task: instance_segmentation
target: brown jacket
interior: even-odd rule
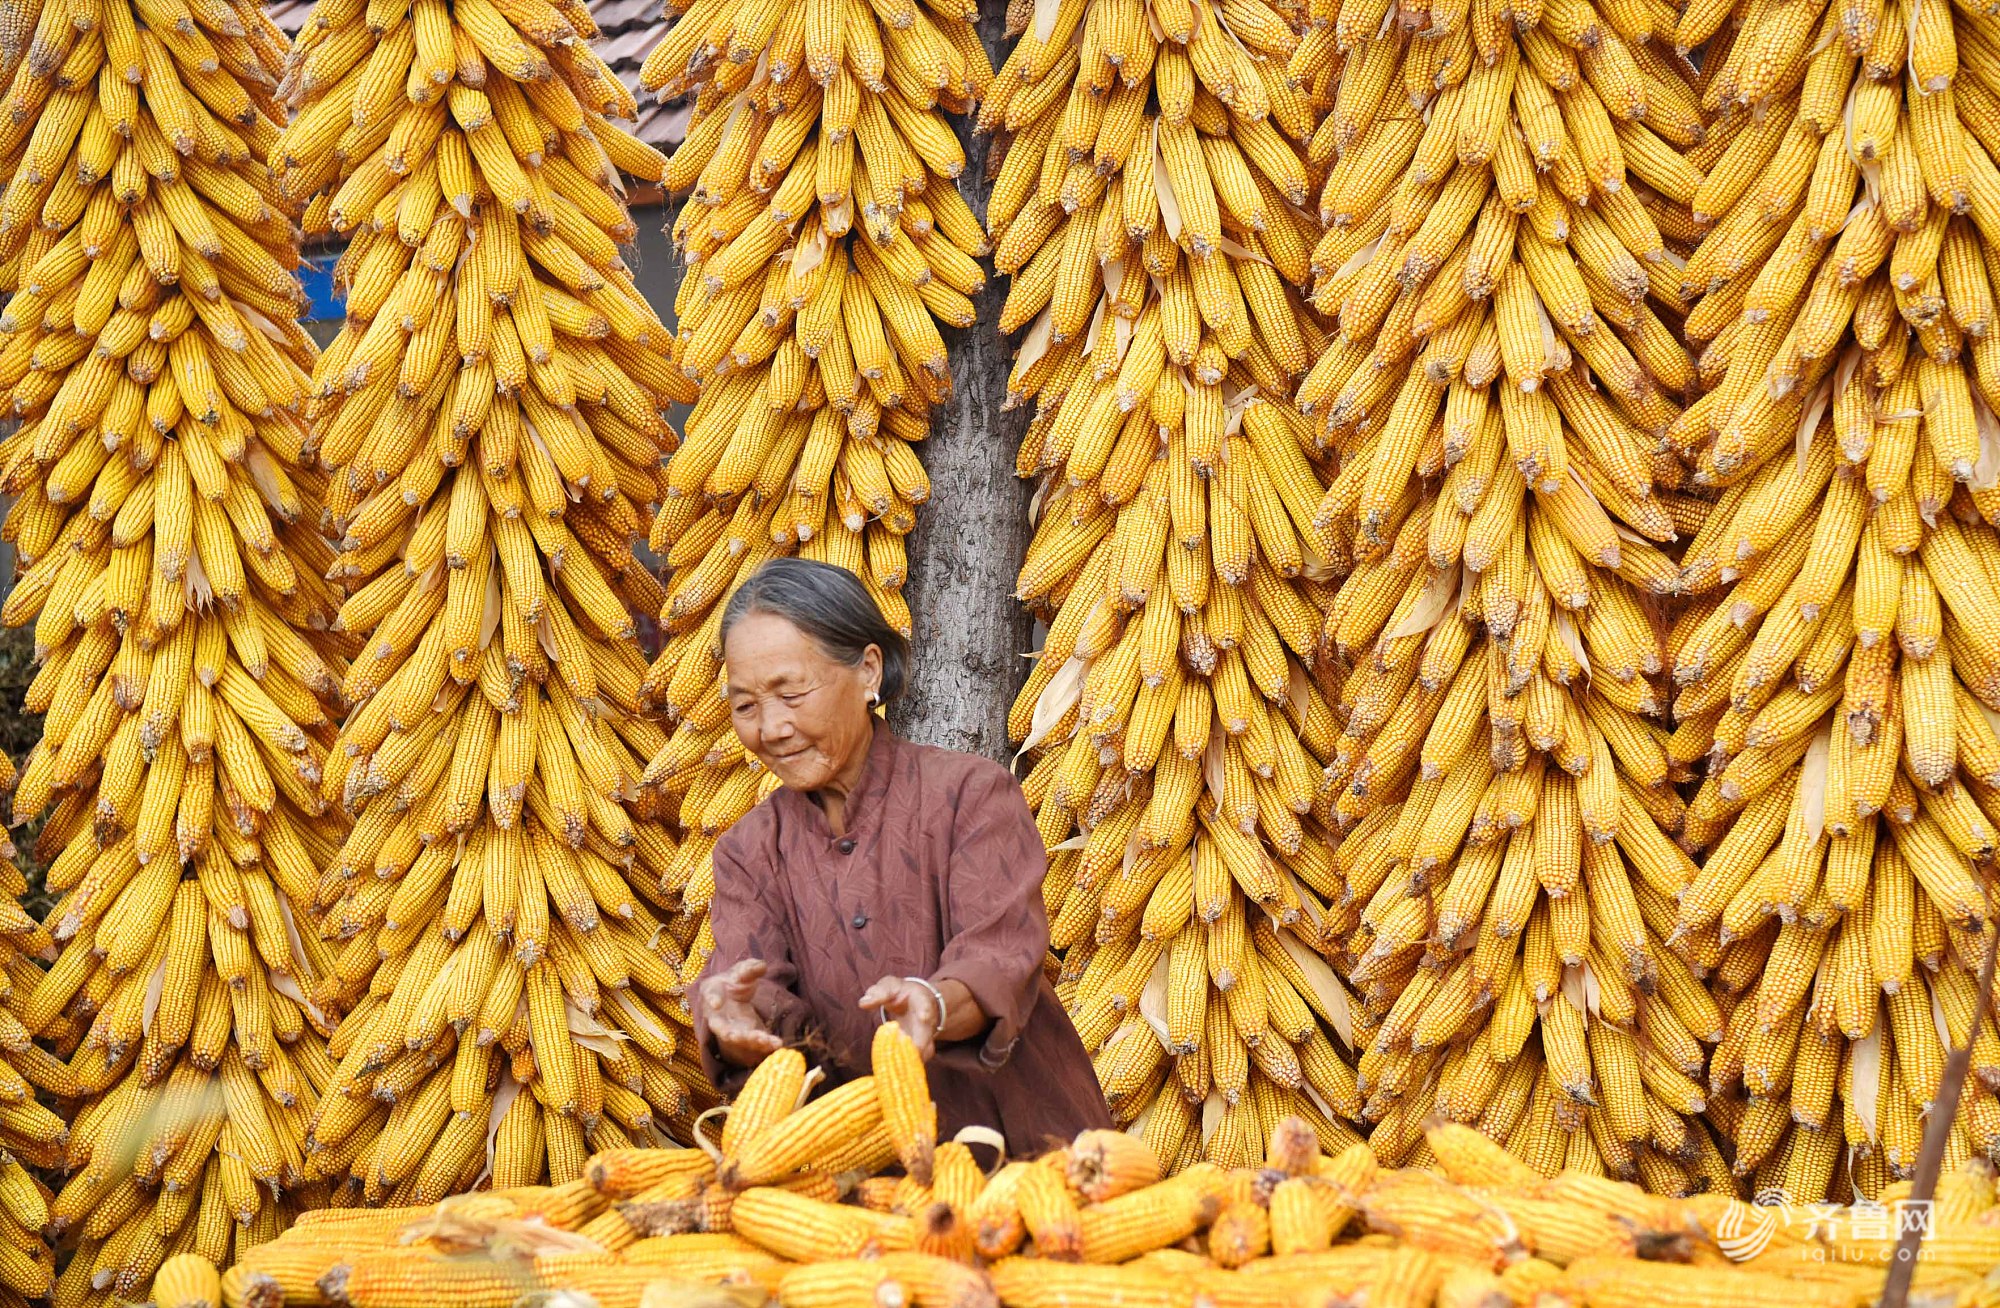
[[[877,1016],[856,1006],[866,988],[887,975],[959,980],[993,1020],[982,1038],[938,1047],[928,1069],[942,1140],[966,1125],[992,1126],[1005,1133],[1011,1155],[1038,1153],[1083,1129],[1111,1124],[1089,1057],[1042,971],[1049,932],[1041,892],[1047,857],[1017,782],[1002,766],[974,756],[910,744],[877,726],[862,779],[845,805],[846,835],[837,839],[819,805],[806,794],[780,789],[731,828],[713,851],[716,887],[710,914],[716,943],[710,974],[755,956],[769,965],[755,1004],[773,1030],[826,1068],[830,1085],[866,1073]],[[718,1087],[733,1094],[747,1073],[720,1062],[697,1003],[694,1023],[705,1069]]]

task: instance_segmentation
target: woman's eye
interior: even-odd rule
[[[746,701],[732,706],[732,710],[737,716],[745,715],[752,711],[754,706]]]
[[[780,696],[787,704],[795,704],[805,697],[804,692],[786,692]]]

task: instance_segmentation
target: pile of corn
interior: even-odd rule
[[[321,790],[354,824],[309,885],[318,933],[332,957],[313,998],[338,1017],[322,1097],[301,1120],[307,1174],[344,1186],[343,1202],[428,1204],[490,1175],[502,1186],[575,1180],[591,1151],[651,1143],[692,1121],[703,1080],[685,1034],[678,973],[695,930],[664,885],[676,848],[638,776],[666,736],[638,712],[644,667],[630,614],[658,607],[662,591],[631,549],[663,493],[658,460],[672,444],[664,408],[693,394],[675,365],[671,336],[638,292],[617,245],[633,235],[617,171],[657,180],[665,161],[608,120],[633,113],[629,95],[587,45],[596,30],[582,4],[322,0],[293,48],[283,88],[296,114],[273,150],[277,186],[308,232],[349,238],[334,275],[346,292],[346,324],[319,361],[309,410],[328,472],[327,517],[339,549],[331,571],[350,591],[335,626],[361,643],[341,689],[348,708]]]
[[[263,163],[285,115],[274,94],[286,46],[257,3],[215,0],[194,5],[98,0],[84,5],[9,5],[0,55],[8,113],[0,134],[0,293],[0,412],[19,423],[0,446],[0,492],[11,498],[4,530],[21,566],[0,620],[33,627],[39,670],[24,707],[44,716],[44,739],[24,762],[13,806],[21,819],[47,813],[36,849],[53,903],[42,940],[60,951],[45,975],[13,970],[6,1045],[15,1071],[3,1130],[18,1157],[70,1173],[50,1198],[8,1171],[9,1260],[53,1234],[70,1252],[55,1297],[74,1305],[140,1297],[168,1253],[193,1250],[218,1260],[278,1233],[295,1206],[316,1201],[305,1162],[308,1120],[335,1072],[324,1045],[333,1020],[311,997],[335,961],[310,925],[314,888],[345,827],[321,796],[348,641],[326,631],[339,600],[325,579],[334,555],[317,530],[326,494],[304,413],[313,348],[299,326],[296,240]],[[8,1287],[34,1294],[22,1268],[9,1266]],[[49,1096],[54,1113],[33,1106],[29,1086]]]
[[[676,302],[682,372],[701,387],[682,442],[666,463],[663,502],[650,538],[669,569],[660,625],[668,638],[646,681],[646,697],[675,727],[667,747],[653,755],[645,779],[675,800],[686,839],[669,880],[687,915],[701,917],[714,891],[709,856],[716,838],[777,783],[735,740],[722,691],[719,627],[728,594],[770,556],[794,554],[843,566],[860,576],[892,625],[908,634],[906,539],[931,488],[915,449],[953,385],[940,328],[972,328],[988,245],[957,187],[966,157],[946,115],[966,114],[993,81],[971,0],[853,4],[696,0],[669,8],[672,25],[647,59],[641,78],[650,90],[692,100],[689,133],[668,164],[664,186],[689,195],[671,232],[686,264]],[[710,951],[696,947],[684,973],[692,982]]]
[[[1717,1302],[1749,1308],[1859,1308],[1879,1295],[1892,1253],[1897,1208],[1877,1209],[1869,1230],[1861,1210],[1753,1209],[1728,1195],[1676,1201],[1575,1169],[1545,1179],[1475,1130],[1451,1123],[1428,1129],[1434,1169],[1383,1169],[1365,1144],[1324,1155],[1311,1128],[1296,1118],[1280,1123],[1264,1166],[1229,1170],[1204,1162],[1162,1181],[1158,1157],[1132,1134],[1092,1130],[1051,1155],[984,1173],[964,1144],[933,1141],[934,1120],[913,1048],[893,1025],[877,1040],[874,1072],[789,1113],[806,1073],[795,1052],[767,1059],[732,1110],[719,1149],[606,1153],[593,1158],[582,1181],[461,1196],[424,1211],[322,1211],[304,1215],[281,1239],[252,1251],[218,1282],[213,1268],[195,1261],[163,1270],[157,1302],[168,1308],[220,1301],[229,1308],[415,1308],[441,1300],[503,1308],[527,1293],[585,1293],[603,1308],[637,1308],[642,1302],[763,1303],[768,1295],[787,1308],[1144,1306],[1237,1308],[1351,1302],[1430,1308],[1489,1308],[1561,1301],[1582,1308],[1645,1308],[1665,1302]],[[1933,1212],[1917,1288],[1987,1303],[2000,1248],[1992,1172],[1980,1167],[1946,1177]]]
[[[1302,16],[1252,0],[1217,6],[1061,3],[1035,5],[981,112],[980,127],[1011,133],[987,213],[998,270],[1013,277],[1000,328],[1027,328],[1009,383],[1009,404],[1035,404],[1016,466],[1038,486],[1017,595],[1050,625],[1037,663],[1014,705],[1009,731],[1032,761],[1024,786],[1053,861],[1044,894],[1063,968],[1058,990],[1093,1055],[1116,1120],[1136,1123],[1163,1158],[1249,1165],[1282,1119],[1302,1113],[1328,1138],[1348,1138],[1362,1100],[1328,1033],[1348,1037],[1347,998],[1323,959],[1342,931],[1321,778],[1337,749],[1339,674],[1314,656],[1331,607],[1336,543],[1314,520],[1331,472],[1325,446],[1285,397],[1329,341],[1302,296],[1318,226],[1302,211],[1314,186],[1306,151],[1316,122],[1310,88],[1286,75]]]

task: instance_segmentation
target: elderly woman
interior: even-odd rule
[[[867,1073],[873,1028],[884,1019],[901,1023],[926,1058],[942,1138],[968,1124],[996,1127],[1017,1154],[1110,1122],[1089,1058],[1043,973],[1049,933],[1041,893],[1047,857],[1020,789],[1006,769],[985,759],[899,741],[873,711],[902,690],[908,648],[852,572],[798,558],[766,563],[728,602],[722,623],[728,695],[735,731],[784,786],[732,827],[715,847],[711,918],[716,947],[693,1008],[705,1068],[717,1086],[731,1092],[764,1056],[788,1044],[804,1046],[836,1082]]]

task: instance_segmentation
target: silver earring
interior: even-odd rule
[[[871,708],[876,706],[880,703],[880,698],[878,692],[870,691],[867,696],[867,703]]]

